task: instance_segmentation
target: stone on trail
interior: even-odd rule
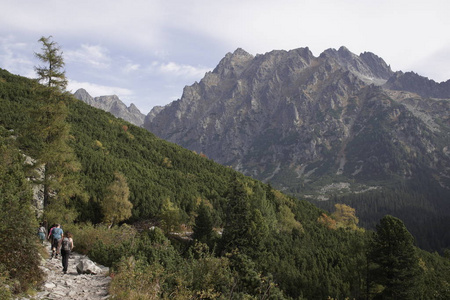
[[[100,274],[102,273],[102,269],[95,264],[95,263],[90,260],[85,258],[80,261],[76,268],[79,275],[80,274],[90,274],[95,275]]]
[[[54,283],[48,282],[46,283],[45,283],[44,287],[47,289],[52,289],[56,287],[56,285]]]

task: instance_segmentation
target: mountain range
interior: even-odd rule
[[[155,107],[146,117],[142,126],[162,138],[207,156],[215,161],[262,181],[297,197],[318,201],[338,198],[345,203],[345,195],[371,194],[404,189],[409,200],[415,192],[425,199],[419,209],[424,216],[437,215],[443,216],[446,223],[450,223],[448,214],[443,213],[443,207],[447,207],[450,187],[450,81],[439,83],[412,72],[394,72],[383,59],[369,52],[356,55],[343,46],[337,50],[328,48],[316,58],[307,47],[288,51],[278,50],[254,56],[240,48],[224,57],[213,71],[206,73],[202,80],[184,88],[181,98],[163,107]],[[378,213],[394,213],[408,210],[417,204],[402,198],[395,210],[392,203],[382,205]],[[354,205],[359,207],[363,200]]]
[[[450,80],[440,84],[411,72],[393,72],[383,59],[370,52],[355,55],[342,46],[339,50],[327,49],[318,57],[314,57],[307,47],[288,51],[274,51],[261,55],[253,56],[241,49],[226,55],[212,72],[208,72],[201,81],[185,88],[180,99],[166,106],[153,109],[145,119],[144,128],[167,140],[201,153],[224,165],[228,165],[241,172],[266,182],[293,194],[303,194],[312,191],[322,199],[328,198],[327,194],[343,191],[358,191],[379,188],[379,181],[390,182],[393,178],[408,179],[426,171],[444,188],[450,188],[450,141],[449,136]]]

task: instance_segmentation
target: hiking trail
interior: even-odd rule
[[[84,255],[72,252],[69,258],[69,264],[67,274],[63,274],[61,257],[44,259],[45,263],[40,266],[46,277],[45,281],[40,290],[33,296],[19,298],[20,300],[31,299],[35,300],[42,299],[50,300],[57,299],[84,300],[101,300],[109,298],[108,289],[111,279],[108,275],[108,267],[98,266],[103,270],[100,274],[95,275],[87,274],[78,274],[76,267],[82,259],[88,258]],[[51,254],[50,243],[46,242],[46,248]]]

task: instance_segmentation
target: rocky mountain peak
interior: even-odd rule
[[[389,65],[387,65],[385,61],[381,58],[374,54],[370,52],[363,52],[365,53],[361,53],[359,57],[361,58],[372,71],[374,75],[380,78],[385,79],[387,80],[393,73]]]
[[[252,58],[254,57],[243,49],[242,48],[238,48],[233,52],[232,56],[235,57],[247,57]]]
[[[353,73],[366,83],[378,85],[383,85],[393,73],[389,66],[384,61],[384,60],[370,52],[364,52],[358,56],[348,50],[346,47],[342,46],[337,50],[331,48],[324,51],[319,58],[332,60],[345,69]]]
[[[254,57],[241,48],[237,48],[233,53],[227,53],[224,58],[220,61],[218,65],[213,71],[213,72],[221,75],[227,77],[239,76],[242,71],[249,62],[253,60]]]
[[[145,117],[133,103],[128,107],[121,101],[117,95],[100,96],[95,98],[90,95],[86,90],[81,88],[74,93],[74,97],[86,103],[91,106],[98,108],[111,113],[115,116],[138,126],[142,126],[144,122]]]
[[[74,97],[90,105],[92,105],[94,100],[93,98],[85,89],[81,88],[74,93]]]

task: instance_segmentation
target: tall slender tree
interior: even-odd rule
[[[66,103],[69,101],[70,97],[67,93],[63,93],[67,84],[67,80],[65,76],[64,63],[61,49],[57,43],[51,40],[51,36],[38,39],[43,44],[41,53],[35,53],[36,56],[47,65],[43,67],[35,67],[39,79],[44,85],[36,89],[36,98],[38,103],[30,112],[32,120],[26,134],[36,142],[37,146],[33,147],[37,153],[30,153],[38,159],[38,163],[44,165],[44,176],[42,184],[44,185],[44,208],[50,204],[52,195],[62,199],[61,204],[67,203],[70,197],[82,194],[77,170],[81,169],[73,150],[70,146],[70,127],[66,120],[69,112]]]
[[[35,70],[37,73],[39,81],[49,87],[54,87],[64,92],[68,82],[66,77],[64,68],[65,64],[60,46],[56,42],[52,41],[52,36],[46,37],[42,36],[38,41],[42,43],[42,53],[35,53],[35,55],[39,60],[45,64],[44,66],[36,66]]]

